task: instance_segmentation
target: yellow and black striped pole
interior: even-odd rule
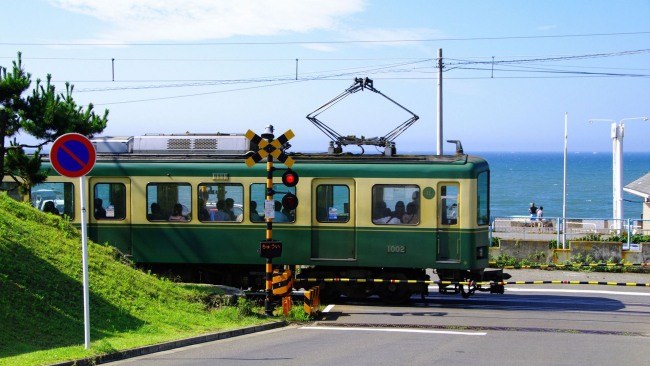
[[[246,132],[246,137],[254,144],[258,146],[259,150],[255,153],[246,159],[246,163],[249,168],[253,166],[264,158],[267,157],[267,171],[266,188],[265,209],[266,231],[265,240],[261,241],[259,251],[260,255],[266,258],[265,275],[265,288],[266,292],[265,307],[265,313],[272,316],[273,310],[272,302],[273,290],[273,269],[272,258],[281,256],[282,242],[273,239],[272,230],[272,225],[274,217],[274,194],[276,193],[273,189],[273,157],[277,158],[280,162],[286,164],[290,169],[293,164],[294,160],[282,151],[282,146],[295,135],[290,129],[274,141],[273,126],[269,125],[261,136],[259,136],[250,130]],[[297,174],[294,179],[297,184]]]
[[[273,272],[272,257],[267,255],[266,262],[266,283],[265,314],[269,316],[273,315],[273,307],[272,303],[273,289],[272,283],[273,277]],[[267,159],[266,196],[266,202],[273,202],[273,156],[268,154]],[[266,226],[266,235],[265,237],[267,242],[273,242],[273,237],[272,232],[273,216],[269,217],[265,214]],[[274,137],[273,132],[273,126],[268,126],[266,132],[261,136],[271,143]]]

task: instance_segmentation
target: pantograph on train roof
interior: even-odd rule
[[[315,126],[331,138],[329,151],[335,153],[341,153],[343,146],[354,145],[361,147],[364,145],[369,145],[384,148],[384,153],[389,156],[395,154],[395,139],[420,118],[411,111],[375,88],[373,80],[367,78],[355,78],[354,83],[343,92],[306,116]],[[363,136],[359,137],[352,135],[342,135],[317,118],[321,114],[345,98],[357,92],[367,89],[382,96],[402,109],[411,115],[411,117],[383,136],[367,138]]]

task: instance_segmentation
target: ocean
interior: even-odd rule
[[[537,207],[543,206],[545,218],[562,217],[564,164],[563,152],[510,152],[506,153],[486,152],[470,154],[481,156],[489,162],[491,170],[491,215],[495,217],[528,215],[528,208],[533,201]],[[612,152],[568,152],[567,157],[567,201],[566,206],[567,218],[613,218],[612,198]],[[650,172],[650,152],[624,152],[623,165],[623,187]],[[641,219],[642,207],[642,198],[623,192],[623,217],[627,219]]]

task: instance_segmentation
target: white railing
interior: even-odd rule
[[[635,245],[630,242],[630,237],[627,233],[634,235],[650,235],[650,220],[639,220],[627,219],[623,220],[590,218],[581,219],[575,218],[567,218],[563,222],[562,218],[547,218],[540,220],[532,219],[528,216],[511,216],[507,217],[492,217],[490,232],[491,237],[526,239],[555,240],[559,243],[564,243],[577,238],[588,236],[593,236],[603,239],[616,235],[622,235],[627,236],[628,242],[623,244],[623,249],[635,249]]]

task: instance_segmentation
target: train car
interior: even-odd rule
[[[300,277],[337,278],[373,278],[415,280],[410,283],[324,283],[320,294],[330,300],[341,294],[353,297],[378,295],[387,302],[399,302],[409,298],[412,293],[427,293],[427,269],[434,269],[441,280],[459,281],[488,279],[490,170],[485,159],[460,153],[452,155],[316,154],[287,153],[296,161],[292,169],[301,177],[296,187],[284,187],[278,173],[274,179],[276,213],[273,222],[273,238],[283,242],[282,254],[272,263],[299,267]],[[250,169],[244,162],[252,149],[243,135],[195,135],[188,134],[101,138],[92,140],[98,153],[95,167],[85,178],[88,207],[87,227],[89,239],[114,246],[141,267],[186,281],[226,284],[244,288],[264,288],[264,260],[258,252],[261,240],[265,239],[266,164],[257,164]],[[80,223],[79,180],[61,177],[52,170],[47,182],[31,188],[35,207],[43,208],[46,200],[54,201],[60,215],[66,215],[75,223]],[[282,209],[281,198],[287,192],[295,193],[300,203],[295,210]],[[475,288],[440,286],[441,292],[472,293]]]

